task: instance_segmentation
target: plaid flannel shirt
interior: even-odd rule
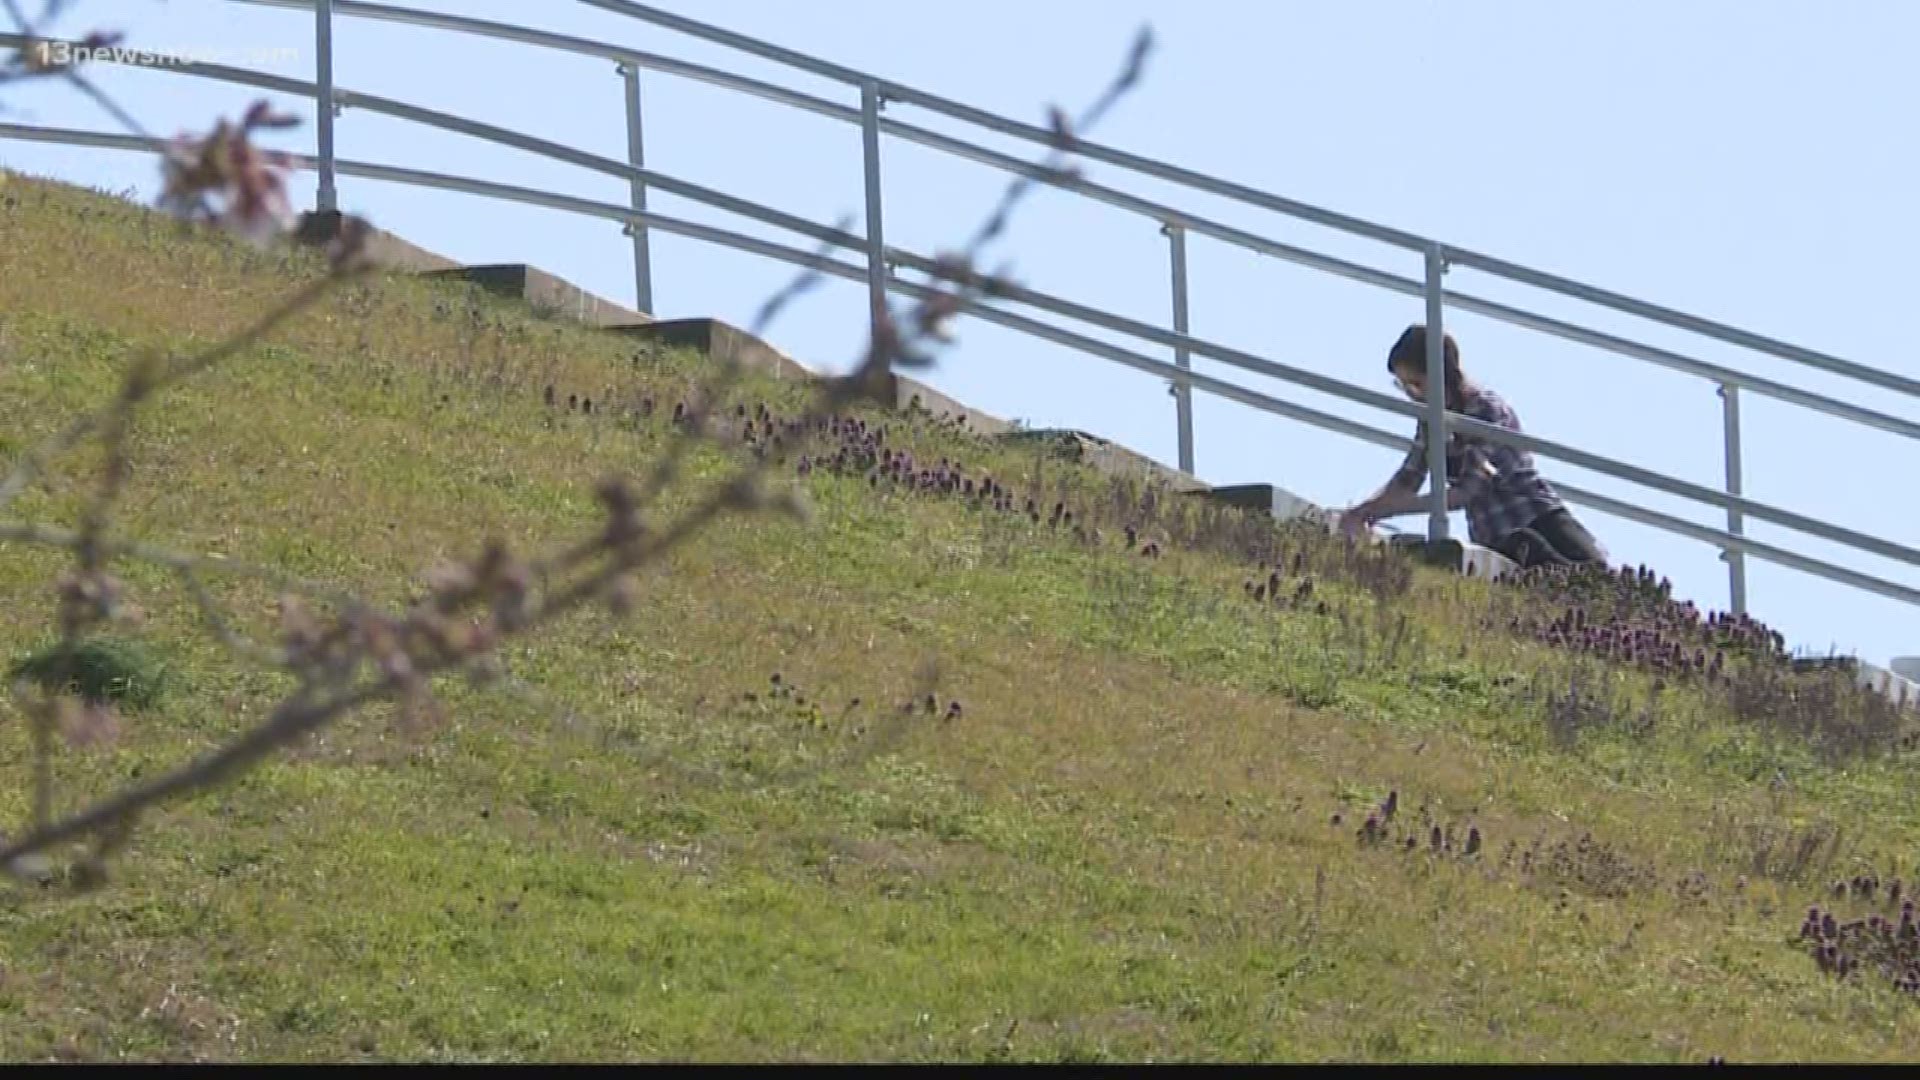
[[[1489,548],[1513,531],[1528,526],[1538,515],[1562,506],[1562,500],[1536,468],[1530,452],[1518,447],[1494,444],[1473,433],[1450,431],[1446,465],[1449,483],[1462,491],[1471,542]],[[1491,390],[1475,387],[1466,390],[1461,414],[1520,433],[1520,420],[1505,400]],[[1414,442],[1394,479],[1418,493],[1427,478],[1427,427],[1424,419],[1419,422]]]

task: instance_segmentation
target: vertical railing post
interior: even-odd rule
[[[1173,330],[1184,338],[1189,333],[1189,314],[1185,231],[1182,226],[1169,222],[1163,224],[1162,231],[1170,240]],[[1176,401],[1178,458],[1180,471],[1191,475],[1195,473],[1192,401],[1192,385],[1184,380],[1176,380],[1173,390]],[[1176,348],[1174,354],[1176,366],[1183,371],[1191,371],[1191,354],[1186,348]]]
[[[1739,387],[1731,383],[1722,383],[1718,389],[1723,402],[1725,474],[1725,491],[1732,496],[1743,495],[1739,398]],[[1746,614],[1747,600],[1745,552],[1729,549],[1721,554],[1729,568],[1730,610],[1735,614]],[[1727,511],[1727,531],[1734,536],[1744,536],[1744,514],[1730,507]]]
[[[1427,391],[1427,453],[1432,502],[1428,534],[1429,542],[1436,543],[1449,537],[1446,463],[1448,436],[1444,350],[1445,330],[1443,324],[1443,278],[1446,268],[1443,248],[1437,242],[1428,244],[1425,255],[1425,272]]]
[[[870,323],[876,344],[882,339],[887,312],[886,288],[888,271],[886,264],[882,217],[879,114],[882,104],[878,83],[868,78],[861,85],[863,154],[865,197],[865,236],[867,247]]]
[[[616,66],[624,80],[628,162],[636,169],[644,169],[644,153],[640,70],[637,64],[623,61]],[[623,231],[632,238],[636,310],[649,315],[655,314],[651,288],[649,232],[643,220],[632,220]],[[644,214],[647,209],[645,180],[636,175],[630,182],[630,207],[637,214]]]
[[[332,0],[318,0],[315,5],[316,25],[316,65],[318,189],[316,197],[316,210],[322,214],[336,211],[338,205],[335,175],[334,124],[336,110],[333,85],[332,43],[333,9]]]

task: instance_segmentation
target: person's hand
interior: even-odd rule
[[[1339,529],[1344,535],[1356,537],[1363,536],[1370,530],[1376,519],[1370,506],[1362,504],[1341,512],[1339,519]]]

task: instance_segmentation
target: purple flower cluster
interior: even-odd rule
[[[1396,840],[1390,827],[1399,811],[1399,794],[1397,789],[1390,792],[1380,804],[1373,808],[1356,832],[1356,837],[1361,846],[1374,847],[1391,845],[1408,854],[1419,850],[1423,841],[1430,855],[1476,856],[1483,849],[1484,837],[1478,826],[1470,823],[1463,834],[1452,824],[1443,825],[1429,817],[1422,806],[1420,826],[1407,826]],[[1331,822],[1337,827],[1342,823],[1342,815],[1335,813]]]
[[[862,477],[874,489],[960,499],[971,509],[1027,518],[1028,523],[1067,535],[1082,543],[1101,544],[1105,533],[1092,522],[1093,514],[1063,498],[1049,498],[1036,488],[1021,494],[989,473],[971,471],[960,461],[943,455],[936,461],[919,460],[910,450],[887,446],[887,427],[870,425],[857,418],[835,417],[822,421],[818,430],[832,441],[832,450],[800,455],[795,469],[802,477],[820,470],[834,475]],[[1159,539],[1146,539],[1140,521],[1152,518],[1153,501],[1147,498],[1134,506],[1120,525],[1125,549],[1150,559],[1162,557],[1166,550]]]
[[[1786,651],[1784,636],[1764,623],[1742,614],[1704,613],[1691,603],[1673,601],[1670,582],[1644,567],[1609,570],[1559,567],[1530,570],[1516,576],[1518,588],[1499,597],[1482,623],[1563,650],[1639,667],[1665,681],[1690,682],[1708,689],[1716,702],[1741,719],[1800,736],[1833,758],[1896,748],[1908,737],[1897,707],[1852,679],[1849,660],[1795,658]],[[1653,714],[1645,713],[1636,726],[1651,731]]]
[[[1795,664],[1752,669],[1721,687],[1719,697],[1735,716],[1802,738],[1834,761],[1854,754],[1882,752],[1901,747],[1913,733],[1900,708],[1884,696],[1856,683],[1843,667]]]
[[[1843,920],[1832,910],[1817,905],[1809,906],[1798,937],[1822,972],[1843,979],[1860,972],[1873,971],[1889,981],[1897,991],[1920,995],[1920,924],[1914,899],[1899,900],[1897,921],[1876,911],[1863,917]]]
[[[1725,654],[1717,649],[1710,653],[1703,645],[1691,645],[1673,626],[1635,625],[1619,619],[1592,621],[1585,606],[1568,609],[1543,626],[1528,626],[1522,617],[1513,618],[1509,628],[1516,633],[1531,631],[1531,637],[1548,645],[1600,656],[1613,661],[1646,667],[1667,675],[1691,674],[1717,678],[1723,674]]]
[[[1731,662],[1742,658],[1757,665],[1787,663],[1783,636],[1747,614],[1703,613],[1690,601],[1673,601],[1671,582],[1643,566],[1606,571],[1560,567],[1530,569],[1515,579],[1529,600],[1526,609],[1509,617],[1506,630],[1545,644],[1636,666],[1670,677],[1690,677],[1718,683],[1727,681]]]

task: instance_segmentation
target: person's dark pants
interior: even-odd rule
[[[1572,563],[1603,562],[1605,557],[1594,537],[1569,511],[1562,507],[1542,513],[1527,526],[1504,537],[1492,547],[1523,568],[1545,565],[1562,565]]]

